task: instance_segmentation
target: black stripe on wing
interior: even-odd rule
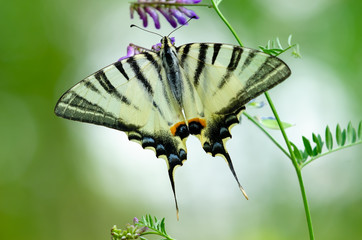
[[[109,80],[103,70],[101,70],[94,74],[95,79],[100,83],[100,84],[106,92],[120,100],[126,104],[129,105],[131,104],[130,100],[125,96],[119,93]],[[89,83],[89,81],[85,81],[85,86],[88,87]],[[95,91],[98,93],[99,93],[99,91]],[[91,89],[93,90],[92,86]],[[92,85],[94,86],[93,83]]]
[[[114,65],[127,80],[129,80],[129,77],[125,71],[123,67],[123,65],[121,61],[117,61],[119,62],[114,63]]]
[[[191,47],[194,44],[186,44],[188,45],[184,45],[184,47],[182,49],[182,53],[180,61],[180,64],[182,68],[184,67],[184,63],[187,57]],[[177,52],[178,51],[182,48],[177,48]]]
[[[97,80],[106,92],[117,97],[118,98],[122,98],[122,97],[118,91],[115,88],[109,80],[105,74],[103,70],[100,70],[94,74],[95,79]]]
[[[266,60],[250,78],[245,82],[245,87],[241,89],[225,108],[221,109],[217,114],[223,114],[232,112],[240,107],[244,105],[264,92],[267,91],[283,81],[290,76],[291,72],[288,66],[281,60],[273,56],[269,56]]]
[[[103,70],[101,70],[94,74],[94,78],[96,79],[106,92],[120,100],[124,103],[128,105],[131,105],[131,101],[125,96],[118,92],[117,90],[112,84],[107,77]],[[88,87],[91,84],[90,81],[85,80],[84,86]],[[94,85],[92,84],[91,88],[89,89],[93,90]],[[99,93],[99,92],[98,88],[96,92]],[[137,107],[133,105],[136,109],[138,109]]]
[[[67,119],[90,123],[104,126],[123,131],[130,131],[135,129],[139,127],[132,124],[125,124],[120,121],[113,113],[107,111],[103,108],[96,104],[91,102],[83,97],[72,91],[69,91],[62,96],[56,105],[55,110],[56,115]]]
[[[92,123],[109,127],[114,127],[116,125],[117,119],[112,113],[106,111],[101,107],[76,94],[76,93],[71,91],[66,93],[66,94],[56,106],[55,111],[55,115],[72,120],[76,120],[76,121]]]
[[[283,63],[276,58],[272,57],[268,57],[270,58],[267,58],[263,65],[259,67],[259,69],[250,77],[246,83],[246,88],[248,89],[259,82],[262,82],[259,84],[263,84],[263,80],[260,79],[267,79],[269,76],[272,77],[272,73],[278,69]],[[282,79],[281,80],[269,81],[267,82],[271,82],[275,84],[269,85],[268,84],[268,88],[271,88],[280,82]]]
[[[242,71],[249,66],[252,61],[259,51],[258,51],[254,49],[249,49],[248,54],[248,55],[245,60],[241,69],[241,71]]]
[[[234,71],[237,67],[240,61],[241,56],[243,52],[243,49],[241,47],[235,46],[234,46],[231,58],[229,63],[227,67],[228,70],[230,71]]]
[[[96,87],[93,83],[89,81],[85,81],[84,84],[85,87],[90,90],[99,94],[100,94],[100,92],[98,88],[96,88]]]
[[[214,45],[213,48],[214,52],[213,50],[212,64],[214,64],[219,52],[222,45],[223,44],[215,43],[217,44],[212,44]]]
[[[56,115],[70,119],[74,119],[79,120],[86,116],[82,116],[82,114],[92,113],[99,114],[103,114],[105,113],[103,108],[97,105],[78,95],[74,92],[70,91],[66,93],[69,96],[65,96],[60,100],[62,101],[57,104],[55,111]],[[78,115],[77,116],[75,111],[75,110],[76,110],[82,113]],[[70,108],[68,107],[72,107],[72,111],[68,109]]]
[[[136,77],[141,83],[149,94],[152,96],[154,95],[154,92],[151,85],[150,84],[143,74],[140,68],[140,67],[134,57],[131,57],[126,60],[130,65],[131,68],[135,74]]]
[[[197,63],[197,67],[194,74],[194,86],[197,87],[199,83],[200,77],[201,74],[205,66],[205,62],[208,46],[207,44],[201,43],[200,45],[198,59]]]
[[[229,81],[230,77],[237,67],[240,61],[241,56],[243,52],[243,49],[237,46],[234,46],[233,50],[229,63],[227,67],[227,71],[220,82],[219,83],[218,88],[220,89]]]
[[[162,87],[164,96],[167,102],[170,102],[170,100],[168,96],[166,87],[164,83],[165,81],[162,76],[161,71],[161,66],[155,58],[153,54],[150,54],[149,52],[145,52],[143,53],[146,58],[153,66],[154,67],[156,72],[157,72],[158,80]],[[163,119],[165,117],[164,114],[161,109],[155,101],[153,99],[152,103],[155,108],[160,114]],[[168,123],[171,124],[173,123]]]

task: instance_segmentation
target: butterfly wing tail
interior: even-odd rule
[[[228,153],[225,148],[224,146],[224,152],[220,154],[222,154],[222,155],[225,159],[228,164],[229,167],[235,179],[236,180],[239,187],[239,188],[246,199],[248,200],[248,197],[245,191],[240,183],[236,174],[230,157]]]
[[[175,202],[176,212],[177,220],[179,220],[179,211],[177,199],[176,194],[175,188],[174,177],[174,169],[171,169],[170,167],[169,172],[169,177],[173,193]]]
[[[230,129],[235,125],[239,123],[239,118],[242,112],[246,108],[242,107],[242,108],[232,114],[224,115],[218,115],[214,114],[206,113],[207,117],[206,118],[207,120],[205,128],[201,132],[201,134],[197,136],[200,140],[205,151],[213,156],[222,156],[226,161],[240,189],[247,200],[248,197],[240,183],[237,176],[235,171],[230,157],[225,147],[226,142],[231,136]]]

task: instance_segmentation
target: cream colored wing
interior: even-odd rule
[[[182,165],[182,161],[186,160],[186,147],[184,141],[172,131],[172,127],[177,123],[185,121],[182,111],[173,99],[169,90],[165,87],[166,81],[165,73],[160,59],[158,54],[146,52],[110,65],[91,75],[74,86],[61,97],[55,108],[56,115],[68,119],[100,125],[112,128],[126,132],[130,140],[135,141],[141,144],[143,148],[149,148],[154,150],[157,157],[161,157],[166,158],[169,170],[169,175],[174,190],[173,172],[176,166]]]
[[[261,52],[256,50],[231,45],[210,43],[196,43],[180,46],[177,50],[180,64],[186,77],[192,84],[203,106],[203,111],[198,116],[194,117],[195,121],[188,119],[189,123],[190,133],[197,135],[200,140],[205,151],[213,155],[220,155],[224,157],[245,196],[246,196],[237,178],[229,155],[225,147],[226,140],[231,137],[230,130],[235,124],[239,123],[239,118],[241,113],[245,108],[245,104],[259,95],[285,80],[291,73],[289,67],[280,59]],[[185,113],[193,111],[187,107],[193,107],[186,104]]]

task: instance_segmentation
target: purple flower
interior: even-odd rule
[[[144,49],[131,43],[127,48],[127,55],[117,60],[120,61],[133,56],[142,52],[145,51]]]
[[[141,20],[143,20],[143,26],[146,27],[147,27],[148,23],[148,20],[145,10],[142,9],[144,8],[136,8],[136,10],[138,14],[139,15]]]
[[[177,27],[177,23],[172,15],[173,14],[169,14],[169,9],[167,10],[163,8],[159,7],[157,9],[166,19],[171,25],[171,26],[175,28]]]
[[[148,13],[152,18],[155,24],[155,28],[158,29],[160,29],[160,26],[159,17],[156,11],[157,10],[151,7],[146,7],[144,8],[147,14]],[[147,19],[147,16],[146,17]]]
[[[133,20],[134,15],[134,11],[136,11],[143,22],[143,26],[146,27],[148,26],[148,14],[152,18],[155,24],[155,29],[160,29],[160,25],[159,18],[157,11],[162,14],[171,25],[172,27],[177,28],[177,21],[181,26],[187,23],[188,18],[193,18],[197,19],[199,18],[194,11],[191,10],[184,7],[184,5],[197,4],[203,0],[138,0],[137,2],[131,3],[130,10],[130,15]]]
[[[178,11],[179,10],[188,17],[191,18],[199,19],[197,18],[199,18],[194,11],[188,9],[184,7],[178,7]]]
[[[146,51],[150,51],[157,52],[161,50],[161,43],[158,43],[152,46],[151,49],[152,50],[144,48],[131,43],[130,43],[127,48],[127,55],[120,58],[117,60],[119,61],[123,60],[138,54]],[[170,39],[173,46],[175,43],[175,37],[171,37]]]
[[[183,25],[187,23],[187,19],[185,15],[186,14],[184,14],[180,11],[177,9],[172,8],[168,11],[178,20],[179,24]]]

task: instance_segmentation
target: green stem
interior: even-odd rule
[[[211,1],[215,10],[219,16],[227,26],[234,36],[237,41],[242,48],[243,46],[243,45],[241,41],[236,33],[232,27],[223,15],[216,4],[214,0]]]
[[[286,144],[291,157],[290,159],[292,160],[293,165],[295,168],[299,168],[299,166],[295,157],[289,140],[286,134],[285,130],[277,112],[271,99],[267,91],[264,94],[274,115],[274,116],[276,119],[278,124],[281,131]]]
[[[290,158],[292,162],[295,169],[297,175],[301,193],[303,201],[305,212],[307,222],[308,226],[310,240],[314,240],[314,235],[311,216],[308,203],[301,172],[301,168],[298,164],[290,143],[278,114],[270,97],[268,93],[269,92],[264,92],[270,107],[276,119],[283,136],[284,139],[289,151],[291,158]]]
[[[275,140],[265,128],[263,128],[263,126],[251,116],[246,112],[244,110],[243,115],[244,115],[258,127],[261,131],[265,133],[270,140],[284,153],[288,158],[291,158],[288,152]]]
[[[148,235],[156,235],[161,236],[167,239],[168,240],[176,240],[172,238],[171,238],[167,235],[161,233],[157,231],[151,232],[152,231],[149,231],[142,233],[141,236]],[[153,228],[152,230],[154,230]]]
[[[305,213],[307,221],[309,233],[309,236],[310,240],[315,240],[314,235],[312,221],[310,212],[307,197],[305,191],[303,180],[301,172],[301,170],[299,167],[295,169],[297,174],[301,192],[302,197],[305,211]]]

